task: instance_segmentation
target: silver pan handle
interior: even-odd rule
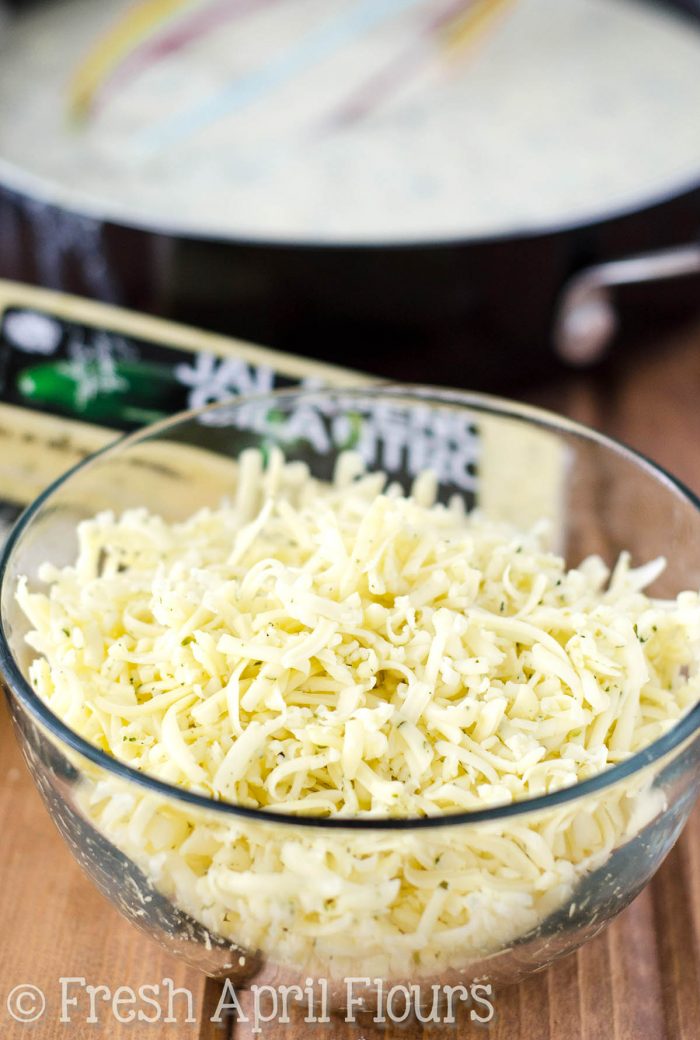
[[[555,314],[553,336],[555,350],[561,359],[574,366],[586,366],[603,357],[618,327],[618,318],[612,291],[617,286],[666,280],[700,273],[700,242],[633,256],[588,267],[574,275],[566,284],[560,296]]]

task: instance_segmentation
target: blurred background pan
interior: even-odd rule
[[[134,307],[300,353],[395,377],[489,388],[543,375],[563,363],[586,365],[700,311],[700,4],[694,0],[376,0],[321,4],[316,0],[153,0],[91,4],[74,0],[0,0],[0,275]]]

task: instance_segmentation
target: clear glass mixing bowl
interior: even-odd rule
[[[349,976],[368,980],[354,988],[372,1008],[378,979],[429,986],[487,977],[497,983],[535,971],[592,937],[639,893],[671,848],[688,816],[700,785],[699,705],[654,745],[579,785],[519,803],[439,818],[350,820],[278,815],[214,801],[145,776],[88,744],[52,714],[26,681],[32,653],[24,640],[27,624],[14,599],[20,574],[37,584],[39,563],[67,564],[76,554],[76,523],[101,510],[145,506],[174,522],[222,499],[232,487],[232,463],[246,447],[280,445],[287,459],[304,460],[318,477],[330,477],[338,452],[350,447],[405,486],[428,465],[437,473],[442,500],[456,493],[491,516],[525,527],[543,516],[551,520],[552,542],[572,566],[592,552],[612,563],[624,548],[640,563],[664,554],[669,565],[651,591],[665,597],[700,585],[700,502],[654,464],[596,432],[537,410],[484,396],[417,388],[282,392],[189,413],[125,438],[61,478],[24,513],[2,555],[0,666],[19,742],[50,813],[75,856],[101,890],[132,922],[203,971],[242,986],[263,979],[302,984],[307,977],[328,978],[333,1005],[344,1006]],[[425,908],[437,889],[469,891],[468,913],[458,927],[447,928],[428,913],[417,932],[403,929],[395,904],[397,878],[403,898]],[[433,880],[427,892],[423,874],[429,867]],[[436,887],[434,870],[445,875]]]

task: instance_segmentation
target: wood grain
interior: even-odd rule
[[[179,1020],[177,1040],[219,1040],[227,1034],[215,1030],[201,1013],[211,1000],[215,984],[207,984],[203,977],[174,959],[135,929],[98,893],[79,868],[49,818],[23,762],[11,728],[4,699],[0,698],[0,829],[2,852],[0,859],[0,1036],[4,1040],[17,1040],[31,1036],[32,1040],[51,1040],[63,1036],[72,1040],[135,1038],[134,1027],[117,1023],[108,1008],[100,1000],[97,1025],[86,1024],[90,1007],[81,997],[73,1022],[60,1026],[61,978],[83,977],[92,985],[106,985],[113,991],[120,986],[137,987],[171,978],[175,987],[188,989],[192,993],[195,1022],[187,1024],[184,998],[174,997],[174,1013]],[[40,987],[47,997],[47,1011],[42,1021],[30,1025],[13,1024],[6,1011],[7,996],[15,986],[28,983]],[[143,1027],[147,1036],[160,1034],[158,1026]],[[164,1016],[167,1012],[167,1000],[163,1000]]]
[[[211,1021],[221,988],[179,964],[125,922],[84,878],[48,818],[21,761],[3,707],[0,711],[0,988],[0,1037],[4,1040],[38,1040],[171,1037],[188,1040],[253,1040],[252,1023],[225,1021],[220,1028]],[[623,1040],[696,1040],[700,1035],[700,807],[696,809],[682,837],[651,884],[609,928],[581,950],[520,985],[501,989],[495,995],[496,1017],[488,1028],[472,1023],[465,1008],[454,1026],[372,1026],[369,1022],[308,1024],[300,1010],[289,1023],[264,1026],[263,1040],[448,1040]],[[576,376],[522,395],[532,402],[550,407],[620,437],[677,473],[690,486],[700,491],[700,328],[695,328],[635,362],[614,363],[597,376]],[[136,1028],[116,1024],[111,1016],[98,1025],[57,1025],[58,978],[73,975],[112,987],[156,983],[167,977],[192,991],[198,1022]],[[5,998],[14,985],[28,981],[46,989],[49,1005],[45,1020],[30,1028],[12,1024],[6,1014]],[[240,993],[241,1005],[250,1018],[252,995]]]

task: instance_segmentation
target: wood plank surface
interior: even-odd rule
[[[268,1040],[441,1040],[445,1038],[504,1040],[697,1040],[700,1035],[700,808],[696,808],[688,827],[651,884],[609,928],[580,951],[520,985],[502,988],[495,993],[496,1019],[487,1027],[473,1024],[465,1011],[454,1026],[372,1026],[366,1022],[312,1025],[303,1021],[303,1010],[288,1025],[270,1024],[254,1035],[251,1023],[225,1021],[220,1027],[210,1021],[221,989],[178,963],[126,923],[83,876],[45,812],[22,763],[3,706],[0,717],[0,1040],[39,1040],[171,1037],[184,1040],[250,1040],[257,1034]],[[554,409],[618,436],[670,468],[693,489],[700,491],[700,330],[697,326],[640,357],[619,359],[595,376],[579,374],[520,393],[523,398]],[[71,1024],[58,1024],[59,978],[78,975],[107,987],[152,985],[168,977],[192,993],[198,1021],[186,1024],[180,1013],[177,1024],[119,1025],[110,1014],[96,1024],[86,1024],[84,1013]],[[5,1006],[9,992],[23,982],[45,989],[48,1003],[45,1018],[31,1026],[12,1023]],[[250,1011],[250,994],[240,993],[241,1007]]]
[[[171,978],[175,987],[191,991],[195,1022],[187,1023],[186,997],[173,997],[174,1017],[178,1017],[178,1040],[211,1040],[227,1035],[214,1027],[202,1013],[210,996],[205,978],[168,955],[124,919],[94,887],[76,863],[48,815],[21,758],[3,698],[0,708],[0,837],[0,1039],[15,1040],[29,1036],[34,1040],[49,1040],[64,1036],[72,1040],[105,1037],[116,1040],[136,1036],[132,1025],[118,1023],[103,1000],[98,1003],[98,1023],[85,1022],[90,1013],[87,999],[81,995],[72,1022],[60,1024],[61,978],[82,977],[91,985],[105,985],[113,992],[120,986],[137,988]],[[6,1006],[9,993],[18,985],[37,985],[45,994],[47,1006],[41,1021],[26,1025],[13,1023]],[[147,1035],[159,1036],[158,1027],[145,1027]],[[79,987],[71,987],[69,992],[79,994]],[[169,1009],[164,999],[163,1018]]]

